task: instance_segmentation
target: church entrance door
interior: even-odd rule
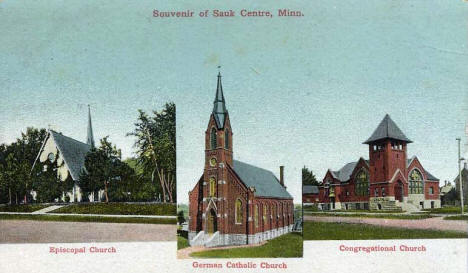
[[[395,185],[394,189],[395,199],[401,202],[403,201],[403,185],[401,181],[398,181]]]
[[[208,214],[207,223],[207,232],[208,234],[212,234],[216,232],[217,230],[217,223],[216,214],[214,210],[212,208]]]

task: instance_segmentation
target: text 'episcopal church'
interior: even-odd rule
[[[221,84],[221,76],[219,73],[214,106],[205,135],[205,161],[203,174],[189,195],[189,241],[191,246],[200,245],[209,246],[252,244],[267,240],[292,231],[294,220],[294,210],[293,199],[284,186],[283,173],[283,167],[280,167],[280,179],[278,180],[272,172],[243,162],[233,160],[233,134]]]

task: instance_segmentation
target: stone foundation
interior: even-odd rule
[[[273,239],[284,234],[291,232],[294,226],[292,225],[287,226],[258,233],[250,235],[242,234],[222,234],[218,232],[211,235],[205,234],[203,230],[198,234],[192,231],[189,231],[188,236],[188,241],[191,246],[202,245],[208,247],[232,245],[259,244],[258,243],[268,240]]]

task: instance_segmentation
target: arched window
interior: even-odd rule
[[[265,221],[266,220],[267,210],[267,206],[265,203],[263,206],[263,220]]]
[[[409,177],[409,193],[412,194],[422,194],[424,193],[423,188],[423,178],[421,173],[416,169],[415,169],[411,171]]]
[[[243,221],[243,210],[242,201],[239,199],[237,199],[235,203],[235,220],[236,224],[241,224]]]
[[[215,196],[216,188],[216,181],[214,177],[211,177],[209,181],[209,195],[210,197],[214,197]]]
[[[369,195],[369,178],[368,173],[363,170],[361,170],[356,176],[355,187],[355,191],[356,195],[361,196],[365,196]]]
[[[225,141],[225,149],[229,149],[229,131],[230,130],[226,129],[225,130],[224,134],[225,133],[224,137]]]
[[[216,149],[217,145],[217,140],[216,129],[213,127],[211,130],[210,142],[211,144],[211,149]]]
[[[257,204],[255,205],[254,214],[254,221],[255,227],[258,227],[259,225],[259,209]]]

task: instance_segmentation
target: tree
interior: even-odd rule
[[[173,202],[176,198],[175,184],[176,180],[176,119],[175,121],[176,109],[174,103],[166,103],[164,109],[159,112],[153,110],[153,116],[149,116],[143,111],[139,109],[139,116],[135,125],[135,130],[127,135],[137,137],[134,145],[137,149],[137,159],[138,165],[142,167],[143,171],[143,176],[150,177],[152,183],[158,184],[163,196],[163,202]]]
[[[97,149],[93,149],[85,156],[85,167],[80,176],[80,187],[86,195],[104,189],[104,194],[106,203],[110,201],[110,196],[109,192],[111,187],[118,187],[120,183],[121,185],[134,174],[133,169],[124,162],[121,161],[121,151],[109,141],[107,136],[100,140],[100,147]],[[112,192],[115,196],[117,192],[116,189],[112,189]]]
[[[302,169],[302,184],[305,185],[319,185],[319,184],[315,176],[312,171],[313,170],[309,170],[305,165]]]
[[[181,225],[185,222],[184,211],[180,210],[177,214],[177,220],[179,224],[180,225]]]
[[[33,187],[31,173],[32,167],[41,147],[43,141],[47,135],[47,131],[44,129],[39,129],[28,127],[25,132],[21,132],[21,137],[9,145],[2,144],[0,163],[1,176],[0,174],[0,187],[3,188],[4,192],[8,191],[8,202],[13,204],[13,194],[16,205],[22,198],[26,204],[30,198],[30,194]]]

